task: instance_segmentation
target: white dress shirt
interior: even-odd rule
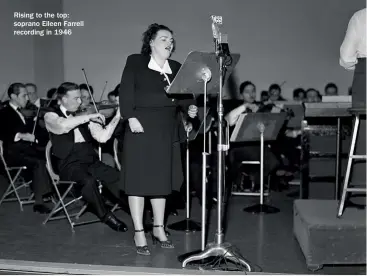
[[[366,43],[366,34],[367,30],[366,17],[366,8],[357,11],[351,18],[348,25],[344,40],[340,48],[340,65],[348,70],[354,70],[357,63],[357,58],[364,58],[367,56]]]
[[[54,134],[59,135],[67,133],[73,130],[74,132],[74,139],[75,143],[80,143],[85,142],[84,138],[80,132],[78,126],[83,124],[89,122],[88,126],[90,131],[93,138],[100,143],[106,143],[111,137],[120,119],[119,117],[115,116],[109,124],[105,128],[99,124],[89,120],[89,115],[74,116],[72,115],[67,116],[66,113],[67,110],[64,106],[60,105],[60,109],[67,118],[61,117],[54,112],[49,112],[45,114],[45,121],[46,129],[50,132]]]

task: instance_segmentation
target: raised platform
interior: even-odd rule
[[[294,234],[298,241],[302,251],[305,257],[308,268],[313,271],[317,270],[328,264],[337,265],[366,264],[366,211],[354,208],[347,208],[341,218],[336,218],[338,202],[333,200],[296,200],[294,203],[294,218],[293,225]]]
[[[152,251],[152,256],[142,256],[136,254],[133,238],[133,228],[130,216],[120,210],[116,211],[117,216],[128,224],[129,231],[125,233],[116,233],[101,223],[92,224],[79,227],[72,233],[68,224],[65,220],[57,221],[42,225],[45,216],[34,213],[31,206],[26,206],[23,212],[19,211],[19,206],[14,203],[7,203],[0,206],[0,275],[9,274],[19,274],[23,275],[36,274],[138,274],[142,275],[149,274],[205,274],[197,265],[182,269],[182,264],[176,259],[179,255],[199,249],[201,242],[200,232],[188,234],[172,230],[170,237],[175,245],[173,250],[163,249],[158,246],[153,246],[149,238],[148,244]],[[307,274],[308,270],[296,239],[292,239],[293,227],[293,199],[286,196],[291,190],[281,193],[271,193],[267,203],[280,209],[279,213],[262,215],[243,212],[243,208],[258,203],[258,197],[238,196],[230,198],[228,209],[225,240],[238,248],[241,253],[254,267],[254,273],[247,274]],[[341,274],[366,275],[366,265],[355,266],[326,266],[318,273],[327,274]],[[217,222],[216,212],[212,212],[208,232],[208,242],[213,241]],[[199,222],[202,214],[196,198],[192,206],[192,219]],[[180,221],[185,218],[185,210],[179,210],[178,216],[170,216],[168,224]],[[96,218],[91,214],[87,213],[82,219],[88,220]],[[212,274],[217,271],[210,270],[205,273]],[[221,271],[222,274],[231,272]]]

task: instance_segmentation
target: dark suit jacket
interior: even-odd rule
[[[133,54],[128,57],[124,71],[120,87],[120,107],[122,116],[125,121],[130,118],[136,117],[140,119],[138,114],[145,109],[160,109],[170,107],[176,107],[178,111],[182,111],[184,119],[194,123],[195,121],[188,117],[187,113],[189,105],[195,105],[196,101],[192,95],[167,95],[163,98],[161,88],[163,83],[168,86],[168,83],[164,81],[164,77],[159,75],[149,73],[153,70],[148,69],[148,65],[151,57],[140,54]],[[172,70],[172,74],[167,74],[172,83],[181,66],[179,62],[169,59],[169,64]],[[185,141],[186,135],[181,123],[178,129],[178,141]],[[181,117],[177,112],[177,119],[181,122]],[[141,122],[144,128],[144,121]]]
[[[0,111],[0,127],[1,131],[0,138],[4,143],[4,147],[7,147],[19,145],[23,143],[22,141],[14,142],[15,137],[17,133],[32,133],[33,127],[33,120],[25,118],[27,124],[24,124],[22,120],[15,110],[9,105],[8,105]]]

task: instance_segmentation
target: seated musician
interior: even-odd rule
[[[296,101],[304,102],[305,98],[305,90],[302,88],[297,88],[293,90],[293,100]]]
[[[229,150],[229,158],[230,170],[229,174],[230,182],[234,183],[239,186],[242,186],[241,180],[242,178],[240,173],[241,163],[243,161],[256,161],[260,160],[260,146],[258,142],[245,142],[243,143],[232,143]],[[243,104],[228,113],[225,117],[230,127],[233,127],[237,122],[241,114],[249,112],[249,113],[262,112],[279,112],[277,107],[273,105],[267,106],[255,101],[256,97],[256,87],[252,82],[247,81],[240,84],[240,93],[243,99]],[[265,178],[277,168],[279,164],[277,159],[270,149],[268,147],[264,147],[264,176]],[[250,165],[246,165],[246,173],[251,181],[255,185],[251,187],[253,191],[259,188],[260,182],[260,173],[259,166]],[[268,183],[265,180],[264,183]]]
[[[101,143],[105,143],[110,138],[121,118],[119,110],[111,121],[104,129],[103,125],[105,120],[104,116],[98,113],[85,115],[75,116],[73,113],[78,110],[81,104],[81,93],[78,85],[73,83],[66,82],[61,84],[57,91],[60,107],[54,112],[50,112],[46,113],[45,118],[46,127],[50,133],[50,137],[52,142],[52,152],[58,159],[58,167],[60,174],[60,179],[65,180],[76,181],[82,187],[81,191],[83,198],[90,206],[92,210],[101,220],[114,230],[123,232],[127,231],[127,226],[115,217],[113,213],[108,211],[99,192],[97,179],[113,195],[120,200],[119,178],[121,174],[116,170],[104,164],[100,161],[92,143],[93,139]]]
[[[28,83],[25,85],[27,90],[29,99],[29,103],[30,103],[36,106],[36,107],[40,107],[40,98],[38,97],[38,93],[37,86],[35,84],[31,83]]]
[[[115,91],[112,91],[108,93],[108,99],[109,103],[113,104],[117,104],[116,95]]]
[[[280,85],[276,84],[271,84],[269,88],[269,99],[271,102],[282,101],[286,101],[285,97],[284,99],[281,93],[282,92],[281,87]]]
[[[326,84],[326,85],[324,89],[324,92],[326,96],[337,96],[338,94],[338,88],[336,84],[334,83],[330,83]]]
[[[80,87],[81,99],[81,104],[79,108],[82,110],[90,106],[91,102],[91,97],[88,89],[88,85],[83,83],[78,87]],[[89,86],[90,91],[92,94],[93,96],[94,91],[92,87],[93,86]]]
[[[306,90],[306,102],[309,103],[313,103],[320,102],[322,101],[322,97],[319,91],[315,89],[311,88]]]
[[[36,212],[43,213],[49,213],[50,209],[44,203],[43,197],[48,195],[52,192],[52,188],[48,173],[46,169],[45,154],[44,149],[37,144],[38,142],[34,134],[32,134],[34,122],[32,118],[28,120],[21,112],[22,108],[26,107],[28,100],[28,94],[25,85],[18,83],[12,83],[8,89],[9,104],[0,111],[1,138],[4,143],[4,150],[5,158],[10,166],[26,166],[31,173],[31,180],[32,178],[31,189],[33,190],[35,198],[35,203],[32,209]]]

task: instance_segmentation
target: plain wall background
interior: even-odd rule
[[[270,84],[286,82],[283,87],[285,97],[290,98],[293,89],[299,86],[306,88],[315,87],[322,92],[327,82],[334,82],[340,87],[340,94],[347,94],[347,89],[351,84],[352,74],[339,66],[339,51],[351,14],[365,6],[365,0],[226,0],[192,0],[182,1],[160,0],[151,1],[141,0],[128,1],[114,0],[103,1],[97,0],[64,0],[64,12],[69,13],[73,20],[84,20],[86,26],[73,29],[73,35],[64,37],[64,66],[65,79],[79,83],[84,82],[81,68],[85,68],[89,80],[99,96],[106,81],[108,81],[107,91],[111,90],[119,83],[127,55],[140,51],[142,34],[150,24],[155,22],[169,26],[174,31],[178,49],[172,58],[182,63],[187,55],[192,50],[212,51],[213,47],[210,15],[222,15],[225,29],[228,34],[231,52],[241,53],[241,58],[235,72],[238,87],[240,81],[251,80],[257,85],[258,91],[267,90]]]
[[[50,87],[57,86],[63,81],[85,82],[81,68],[85,68],[89,82],[95,87],[97,100],[106,81],[108,81],[106,92],[111,90],[119,83],[127,55],[140,51],[142,34],[150,23],[156,22],[167,25],[174,30],[178,48],[172,58],[183,63],[187,54],[192,50],[213,51],[210,14],[222,15],[224,22],[224,32],[228,34],[231,51],[242,55],[234,74],[237,87],[241,81],[250,80],[257,84],[258,92],[266,90],[272,82],[281,83],[286,82],[283,87],[283,93],[286,98],[291,98],[291,92],[296,87],[315,87],[322,92],[326,82],[333,81],[339,86],[341,94],[346,94],[352,78],[352,73],[344,70],[338,63],[340,46],[350,17],[357,10],[365,6],[364,0],[229,0],[174,1],[164,0],[147,1],[143,0],[104,0],[5,0],[0,2],[0,14],[1,18],[0,31],[1,38],[0,63],[0,85],[3,93],[11,82],[36,82],[40,89],[40,95],[44,96]],[[71,36],[56,36],[38,37],[13,35],[13,11],[26,12],[63,11],[70,14],[72,21],[84,20],[85,27],[73,27]]]
[[[0,101],[9,85],[14,82],[23,82],[34,81],[34,39],[30,36],[13,36],[13,11],[32,12],[33,10],[33,1],[22,1],[18,0],[12,1],[6,1],[0,1],[0,16],[1,20],[0,29],[0,87],[1,90],[0,95]]]
[[[0,29],[1,42],[0,55],[0,100],[8,97],[4,93],[12,82],[35,82],[38,86],[40,96],[45,96],[48,89],[53,86],[57,86],[64,81],[64,73],[63,40],[62,36],[14,36],[13,31],[19,28],[14,28],[14,12],[38,13],[49,12],[58,12],[62,11],[62,0],[2,0],[0,3],[0,16],[1,20]],[[28,19],[16,19],[16,21],[28,21]]]

